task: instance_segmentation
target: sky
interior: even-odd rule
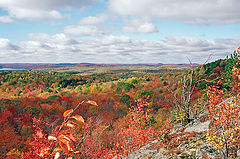
[[[204,63],[211,54],[211,61],[224,58],[240,46],[240,13],[239,8],[240,4],[240,0],[43,0],[39,1],[33,0],[0,0],[0,63],[121,63],[125,64],[148,63],[156,63],[173,64],[188,63],[188,58],[194,63]]]

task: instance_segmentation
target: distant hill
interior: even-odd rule
[[[0,63],[0,68],[5,68],[22,69],[34,69],[51,68],[68,67],[122,67],[139,66],[156,67],[161,67],[159,66],[166,67],[173,67],[171,66],[178,67],[182,67],[191,66],[188,64],[164,64],[160,63],[154,64],[150,63],[136,64],[104,64],[86,63],[55,63],[57,64],[49,63],[2,63],[1,65]],[[198,66],[198,64],[193,64],[193,66]]]

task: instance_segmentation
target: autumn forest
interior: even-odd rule
[[[104,159],[140,156],[139,158],[164,158],[237,158],[240,150],[240,113],[239,97],[240,83],[240,73],[239,48],[227,57],[213,62],[207,62],[201,65],[191,64],[184,66],[100,66],[63,66],[59,67],[45,66],[36,66],[23,70],[0,70],[0,158],[18,159],[33,158],[39,159],[44,158],[69,158],[89,158],[93,159],[100,158]],[[199,129],[190,129],[202,124]]]

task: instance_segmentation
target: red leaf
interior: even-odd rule
[[[51,133],[48,137],[48,140],[51,141],[57,140],[56,136],[52,134]]]
[[[94,101],[89,100],[88,102],[87,100],[87,103],[95,106],[98,106],[96,102]]]
[[[58,136],[59,140],[61,140],[66,141],[64,140],[69,141],[70,141],[72,140],[68,137],[62,134],[60,136],[59,134],[59,138]]]
[[[75,142],[76,140],[71,133],[64,135],[66,136],[70,139]]]
[[[73,111],[73,109],[68,109],[70,110],[66,110],[63,114],[64,119],[65,118],[70,115]]]
[[[80,115],[76,115],[72,117],[71,118],[75,119],[80,122],[84,123],[84,118]]]
[[[68,154],[70,149],[70,146],[68,141],[63,139],[59,141],[59,144],[60,146],[63,150],[64,151]]]
[[[70,121],[69,121],[64,125],[71,128],[74,128],[75,127],[75,123]]]

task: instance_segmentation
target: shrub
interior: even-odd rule
[[[41,110],[40,108],[34,107],[25,107],[23,111],[24,111],[24,113],[28,112],[32,114],[32,115],[36,115],[40,114]]]
[[[120,102],[125,104],[128,105],[129,105],[130,97],[129,95],[125,94],[123,94],[119,99]]]

